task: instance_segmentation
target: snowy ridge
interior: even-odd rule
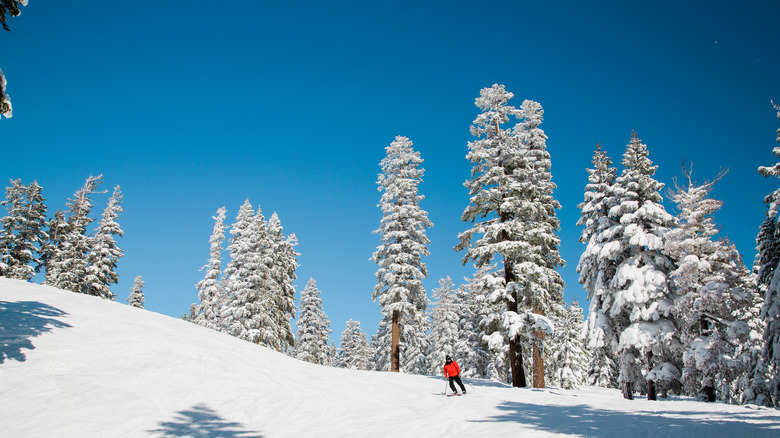
[[[777,436],[780,432],[780,410],[696,402],[683,399],[649,402],[641,398],[627,403],[617,390],[589,387],[574,392],[550,387],[544,390],[514,389],[495,382],[466,379],[470,393],[465,397],[442,398],[443,378],[339,369],[306,363],[253,344],[190,323],[115,302],[0,277],[0,434],[11,437],[137,437],[156,436],[242,437],[441,436],[668,436]]]

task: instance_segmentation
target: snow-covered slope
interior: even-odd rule
[[[470,392],[466,397],[442,397],[445,384],[443,378],[345,370],[307,364],[266,349],[176,319],[97,298],[75,294],[48,287],[0,278],[0,437],[125,437],[166,436],[226,437],[339,437],[616,436],[625,437],[648,436],[780,436],[780,412],[776,410],[677,400],[650,402],[643,399],[624,401],[617,390],[586,388],[578,391],[515,389],[490,381],[468,381]]]

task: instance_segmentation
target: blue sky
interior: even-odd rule
[[[681,175],[681,160],[694,164],[694,177],[711,180],[723,166],[730,169],[713,194],[725,203],[716,219],[723,232],[752,264],[757,229],[764,216],[763,197],[778,184],[759,175],[755,168],[778,161],[771,153],[780,122],[769,100],[780,101],[780,44],[776,25],[780,2],[762,1],[618,2],[433,1],[429,2],[277,2],[238,0],[219,4],[201,1],[72,2],[32,0],[19,17],[9,18],[12,33],[0,33],[0,66],[7,77],[14,118],[0,120],[0,179],[5,187],[11,178],[42,184],[50,213],[59,210],[90,174],[104,174],[104,190],[120,184],[124,194],[119,285],[113,287],[119,301],[125,301],[136,275],[144,277],[147,309],[175,316],[185,314],[196,299],[195,284],[202,278],[215,211],[225,205],[230,225],[245,198],[267,215],[277,212],[286,231],[299,238],[298,291],[311,276],[317,281],[337,341],[348,319],[359,320],[369,336],[375,333],[381,313],[371,298],[377,266],[368,259],[380,241],[374,233],[381,216],[376,180],[384,149],[398,134],[409,137],[424,160],[423,206],[431,221],[428,292],[447,274],[458,284],[474,271],[452,249],[467,225],[459,220],[469,198],[463,184],[471,168],[466,158],[469,126],[479,112],[474,103],[480,89],[499,82],[515,94],[514,106],[529,98],[542,103],[559,202],[566,300],[586,302],[574,268],[583,249],[576,224],[592,155],[598,141],[618,164],[633,129],[648,146],[660,181],[672,187],[672,178]],[[99,216],[108,195],[95,196]]]

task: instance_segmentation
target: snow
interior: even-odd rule
[[[591,436],[614,437],[637,436],[778,436],[780,432],[780,410],[702,402],[679,398],[653,402],[640,398],[624,401],[618,390],[590,387],[577,390],[514,388],[493,381],[466,379],[468,396],[443,398],[444,378],[339,369],[299,361],[268,349],[187,322],[107,300],[0,277],[0,426],[4,437],[163,437],[167,436],[318,437],[368,436],[399,437],[422,436]]]

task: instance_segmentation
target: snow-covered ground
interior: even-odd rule
[[[469,394],[463,397],[443,397],[445,382],[442,378],[338,369],[300,362],[282,354],[173,318],[118,303],[0,277],[0,437],[137,437],[155,436],[232,437],[365,437],[592,436],[639,437],[702,436],[723,437],[780,436],[780,410],[704,403],[681,399],[653,402],[641,398],[626,402],[617,390],[589,387],[574,391],[549,388],[541,390],[512,388],[491,381],[467,380]]]

